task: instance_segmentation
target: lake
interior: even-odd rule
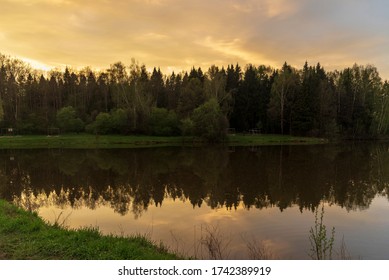
[[[223,147],[219,146],[97,150],[0,150],[0,197],[13,202],[27,209],[37,211],[43,219],[72,228],[97,227],[105,234],[127,235],[142,234],[180,254],[200,258],[246,259],[256,257],[283,259],[311,259],[310,229],[315,227],[315,209],[319,220],[322,213],[329,239],[333,227],[335,234],[333,258],[340,258],[341,244],[345,244],[347,251],[346,256],[355,259],[389,259],[389,143],[362,143],[244,147]],[[218,255],[209,255],[209,246],[216,246]]]

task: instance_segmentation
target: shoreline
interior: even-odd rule
[[[308,145],[329,143],[329,141],[322,138],[300,137],[284,135],[273,135],[269,134],[257,135],[245,135],[241,134],[231,135],[224,142],[212,144],[197,138],[179,136],[171,137],[132,135],[127,136],[117,135],[102,135],[80,134],[65,134],[57,136],[36,135],[10,136],[0,136],[0,149],[40,149],[44,148],[83,149],[105,149],[128,148],[162,147],[183,146],[216,145],[239,146],[284,145],[295,145],[308,144]]]
[[[140,259],[145,260],[155,260],[180,259],[177,255],[171,253],[162,244],[158,245],[148,239],[144,236],[115,236],[111,235],[105,236],[101,234],[97,228],[87,228],[76,230],[67,229],[57,222],[51,225],[46,222],[35,213],[28,212],[0,198],[0,260],[9,260],[13,259],[24,260],[116,260]]]

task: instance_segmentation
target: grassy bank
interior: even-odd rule
[[[256,135],[246,135],[239,134],[235,135],[230,135],[228,138],[228,145],[233,146],[269,145],[293,144],[323,144],[329,142],[325,139],[321,138],[306,137],[302,137],[286,135],[274,135],[270,134]]]
[[[171,146],[180,145],[186,141],[186,139],[182,137],[164,137],[142,136],[103,135],[98,136],[89,134],[64,134],[66,135],[52,136],[39,135],[27,136],[12,136],[0,137],[0,148],[10,149],[9,148],[15,149],[32,148],[80,148],[84,149],[92,148],[90,149],[101,148],[130,148],[156,146]]]
[[[100,148],[126,148],[149,147],[177,146],[186,145],[199,145],[207,143],[191,137],[179,137],[138,136],[106,135],[97,136],[88,134],[68,134],[70,135],[50,136],[41,135],[37,136],[4,136],[0,137],[0,149],[22,149],[26,148],[30,149],[37,148],[89,148],[93,149]],[[280,135],[242,135],[238,134],[229,136],[227,140],[224,144],[236,146],[259,145],[282,144],[314,144],[325,143],[326,141],[322,139],[316,138],[299,137]]]
[[[24,211],[9,203],[0,199],[0,259],[41,259],[45,260],[52,259],[60,260],[81,259],[155,259],[176,259],[176,256],[167,252],[164,248],[155,245],[143,237],[125,237],[103,236],[95,229],[67,230],[55,225],[49,225],[39,218],[36,214]]]

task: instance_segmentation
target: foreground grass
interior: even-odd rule
[[[160,246],[157,246],[143,237],[125,237],[103,236],[95,229],[69,230],[61,228],[55,225],[48,225],[34,213],[27,212],[16,207],[5,201],[0,199],[0,259],[40,259],[47,260],[52,259],[59,260],[82,259],[140,259],[144,260],[151,259],[174,259],[178,258]]]
[[[187,145],[201,145],[206,143],[191,137],[183,137],[179,136],[173,137],[145,136],[137,136],[107,135],[73,134],[68,135],[52,136],[39,135],[33,136],[4,136],[0,137],[0,149],[14,149],[53,148],[90,148],[94,149],[99,148],[127,148],[150,147],[178,146]],[[224,144],[235,146],[260,145],[281,144],[317,144],[327,142],[323,139],[303,137],[299,137],[280,135],[238,135],[230,135]]]

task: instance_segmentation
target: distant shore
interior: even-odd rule
[[[0,149],[35,149],[44,148],[87,149],[131,148],[154,147],[177,146],[210,145],[198,138],[178,136],[174,137],[148,136],[143,136],[131,135],[127,136],[119,135],[103,135],[81,134],[66,134],[55,136],[38,135],[8,136],[0,136]],[[272,145],[289,144],[323,144],[329,142],[324,138],[299,137],[284,135],[266,135],[268,134],[250,135],[237,134],[231,135],[220,145],[237,146]]]

